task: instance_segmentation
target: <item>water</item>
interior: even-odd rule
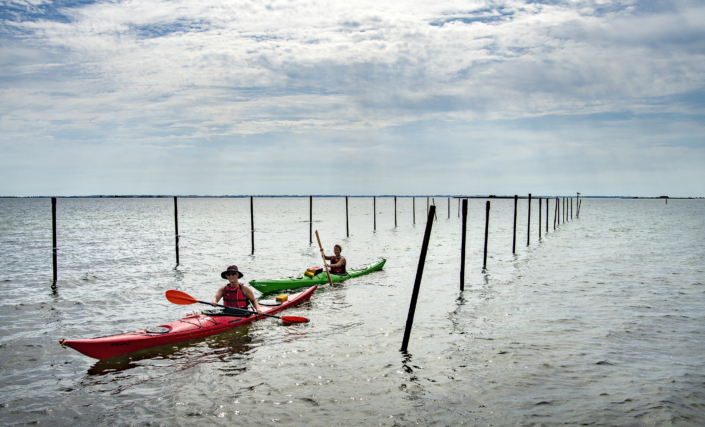
[[[99,362],[58,344],[60,338],[85,338],[135,330],[175,320],[184,310],[199,308],[172,305],[163,297],[167,289],[180,289],[201,300],[210,300],[223,281],[218,274],[228,265],[237,264],[247,280],[301,274],[307,267],[321,264],[317,244],[309,245],[308,198],[255,198],[255,255],[251,257],[249,199],[179,199],[180,266],[174,270],[173,199],[58,199],[59,282],[51,288],[51,207],[49,199],[0,199],[0,370],[0,421],[5,425],[161,425],[170,426],[251,424],[324,426],[337,425],[702,425],[705,421],[704,223],[703,200],[584,200],[580,217],[553,230],[553,201],[550,207],[550,232],[539,241],[537,202],[532,203],[531,246],[526,246],[526,199],[519,202],[517,255],[511,253],[513,200],[492,200],[488,270],[482,273],[485,200],[470,200],[465,292],[459,292],[460,221],[456,199],[451,201],[449,218],[446,198],[437,198],[438,218],[434,225],[408,354],[399,353],[425,225],[426,199],[416,198],[416,225],[412,224],[411,198],[398,198],[396,229],[393,198],[377,198],[376,233],[371,198],[349,198],[351,238],[345,238],[345,200],[339,197],[314,199],[314,229],[318,229],[327,252],[339,242],[351,267],[386,257],[386,269],[333,287],[323,286],[310,301],[285,313],[310,318],[310,323],[285,326],[269,319],[216,336]]]

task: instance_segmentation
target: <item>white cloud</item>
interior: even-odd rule
[[[348,154],[381,150],[403,169],[409,139],[427,131],[428,123],[444,123],[453,130],[469,125],[502,127],[507,120],[604,114],[647,114],[702,115],[703,102],[680,102],[677,97],[705,90],[704,7],[686,1],[646,5],[635,1],[566,1],[562,2],[484,1],[333,2],[313,1],[132,1],[90,3],[40,14],[52,4],[39,1],[2,3],[19,18],[3,21],[4,42],[0,47],[0,150],[7,150],[19,141],[43,141],[49,137],[69,151],[86,149],[74,141],[111,141],[119,146],[129,140],[136,147],[179,147],[178,153],[193,147],[228,146],[246,136],[264,135],[258,143],[270,148],[269,135],[293,136],[299,144],[328,134],[329,141],[343,141]],[[517,162],[542,147],[525,128],[516,135],[499,128],[496,132]],[[444,167],[449,154],[420,145],[414,156]],[[454,143],[446,146],[454,160],[464,158],[462,136],[454,134]],[[701,135],[702,129],[694,125],[685,138]],[[578,148],[560,144],[560,149],[579,154]],[[267,162],[268,148],[262,148],[264,155],[252,161]],[[673,144],[673,138],[662,138],[660,143]],[[487,159],[497,158],[485,146]],[[495,155],[509,157],[500,148]],[[526,146],[517,145],[523,134]],[[397,132],[404,136],[386,139]]]

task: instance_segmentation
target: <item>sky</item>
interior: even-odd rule
[[[705,1],[633,0],[458,1],[176,0],[93,1],[89,0],[0,0],[0,196],[159,195],[510,195],[514,194],[705,197]]]

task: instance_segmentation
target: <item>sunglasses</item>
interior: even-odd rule
[[[225,274],[226,277],[239,275],[237,273],[233,272],[229,272]]]

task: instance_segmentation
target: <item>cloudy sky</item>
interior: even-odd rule
[[[115,1],[69,0],[0,0],[0,196],[126,194],[224,195],[277,194],[419,195],[432,194],[566,194],[656,196],[705,196],[705,1],[653,0],[433,1],[203,0],[137,0]]]

